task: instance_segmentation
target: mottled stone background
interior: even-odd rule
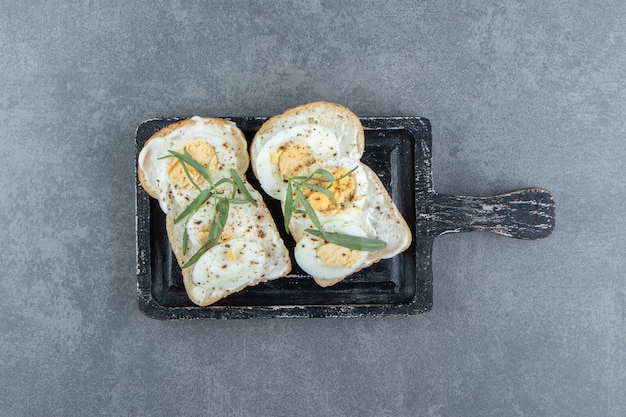
[[[185,1],[0,1],[0,245],[0,415],[5,416],[345,416],[626,416],[626,173],[626,3],[621,0],[586,2],[503,1],[305,1],[301,2]],[[449,194],[488,195],[530,186],[544,187],[554,192],[558,211],[556,232],[544,241],[520,241],[485,233],[442,236],[436,240],[434,255],[434,305],[431,313],[409,318],[322,319],[165,322],[146,318],[138,311],[136,298],[133,148],[134,130],[143,119],[166,116],[211,115],[272,115],[292,105],[316,99],[338,101],[363,116],[421,115],[432,120],[435,188]]]

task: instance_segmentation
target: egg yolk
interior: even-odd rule
[[[337,214],[343,210],[346,204],[354,201],[356,194],[356,181],[354,173],[344,176],[349,171],[342,167],[336,167],[328,169],[335,179],[331,186],[328,190],[335,196],[335,202],[327,195],[321,192],[309,189],[304,190],[305,197],[314,210],[327,215]],[[314,181],[318,185],[326,187],[327,183],[320,181]]]
[[[200,139],[195,139],[184,144],[177,152],[184,154],[185,148],[191,157],[206,167],[212,172],[214,172],[219,162],[214,147]],[[172,184],[177,188],[190,189],[194,187],[183,167],[176,157],[171,159],[168,171],[168,175]],[[197,171],[192,167],[187,165],[187,170],[189,175],[196,184],[201,187],[206,184],[207,180]]]
[[[218,239],[218,244],[224,243],[232,238],[234,233],[234,228],[230,223],[226,223],[223,230]],[[200,245],[204,245],[207,242],[210,229],[210,224],[208,224],[196,233],[197,239]]]
[[[288,142],[281,146],[271,155],[270,162],[275,164],[278,163],[278,166],[281,173],[291,177],[295,176],[305,168],[313,164],[315,160],[312,155],[312,151],[305,141],[299,140]]]
[[[344,247],[331,243],[324,243],[318,247],[316,251],[317,255],[324,265],[331,267],[344,268],[349,268],[358,262],[361,257],[361,251]]]

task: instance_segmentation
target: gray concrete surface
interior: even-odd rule
[[[0,221],[0,416],[621,416],[626,415],[626,215],[626,94],[626,4],[622,1],[570,2],[402,1],[209,2],[155,1],[77,2],[0,0]],[[425,315],[404,318],[162,322],[141,316],[136,303],[133,147],[134,127],[151,117],[193,115],[272,115],[298,103],[317,99],[338,101],[363,116],[420,115],[432,120],[435,187],[444,194],[488,195],[530,186],[544,187],[555,193],[558,215],[555,234],[542,241],[519,241],[482,232],[438,237],[434,253],[434,309]]]

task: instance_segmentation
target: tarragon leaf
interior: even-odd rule
[[[215,188],[216,188],[222,185],[223,184],[232,184],[232,180],[228,178],[223,178],[219,180],[212,186]]]
[[[247,200],[255,206],[259,206],[255,200],[249,192],[249,191],[245,185],[242,178],[239,175],[236,170],[231,168],[230,171],[232,177],[237,189],[243,193]]]
[[[190,182],[197,190],[201,190],[200,186],[195,182],[188,169],[187,165],[184,161],[180,160],[179,161],[179,162],[181,165],[185,174]]]
[[[322,193],[327,196],[336,204],[336,199],[333,193],[327,189],[327,188],[310,183],[304,183],[300,186]]]
[[[168,152],[177,158],[182,163],[189,165],[202,175],[210,184],[213,184],[213,180],[211,175],[208,169],[203,165],[194,159],[189,153],[185,147],[185,153],[184,155],[180,153],[173,150],[169,150]],[[183,167],[185,169],[184,164]]]
[[[186,207],[174,221],[174,223],[178,223],[179,221],[183,219],[187,216],[196,211],[210,198],[212,194],[210,189],[205,189],[199,193],[197,197]]]
[[[386,248],[386,242],[376,239],[366,237],[354,236],[336,232],[322,232],[318,230],[310,229],[305,229],[306,232],[322,238],[327,242],[352,249],[363,251],[374,251]]]
[[[214,181],[210,171],[210,163],[213,158],[216,155],[214,154],[211,155],[208,162],[207,161],[207,166],[205,166],[193,158],[185,146],[184,151],[185,156],[191,161],[192,161],[194,169],[198,170],[204,178],[208,181],[210,188],[215,188]]]
[[[289,225],[293,212],[294,207],[293,206],[293,190],[291,181],[288,181],[285,197],[284,210],[284,226],[285,230],[289,230]]]
[[[335,179],[332,173],[327,170],[320,168],[311,173],[310,178],[311,179],[318,181],[324,181],[318,176],[321,176],[325,178],[328,182],[332,183],[336,180]]]
[[[241,205],[245,204],[249,204],[250,203],[246,198],[246,200],[231,198],[227,198],[228,202],[232,204],[241,204]]]
[[[210,230],[208,239],[209,241],[213,240],[217,241],[224,228],[226,224],[228,219],[229,209],[229,204],[228,200],[224,198],[221,198],[217,201],[215,214],[212,226]]]
[[[323,228],[315,211],[306,198],[299,187],[297,190],[297,197],[300,202],[303,206],[306,212],[314,226],[324,234]]]
[[[186,227],[184,228],[182,244],[183,248],[183,255],[185,255],[187,251],[188,242],[189,236],[187,228]]]
[[[213,247],[217,245],[220,236],[228,220],[229,206],[228,200],[224,198],[220,198],[217,202],[215,215],[211,223],[207,241],[182,267],[186,268],[192,265],[199,260],[201,256]]]
[[[335,179],[337,181],[341,180],[341,179],[345,178],[354,172],[358,169],[358,166],[355,166],[355,167],[348,171],[340,177]]]

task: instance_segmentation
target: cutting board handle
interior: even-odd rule
[[[553,196],[549,191],[538,188],[530,188],[487,197],[457,196],[434,193],[428,210],[420,214],[421,220],[427,222],[428,235],[439,235],[450,233],[472,231],[487,231],[511,237],[522,239],[537,239],[546,237],[553,232],[555,224],[555,204]]]

